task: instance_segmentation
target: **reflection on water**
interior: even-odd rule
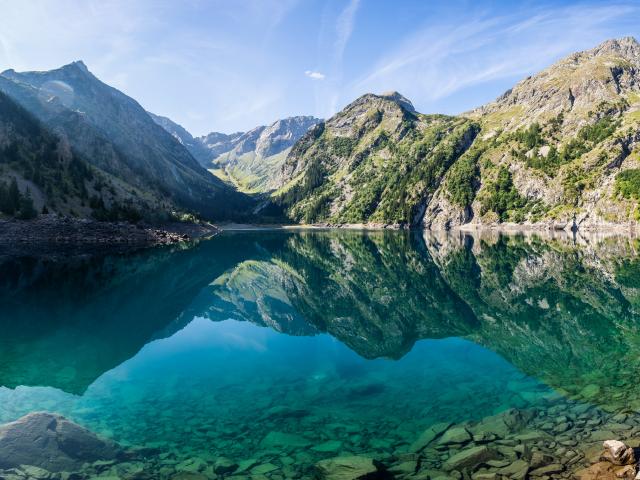
[[[392,467],[413,460],[415,470],[439,471],[460,448],[489,442],[485,417],[518,409],[518,425],[508,431],[490,430],[496,441],[521,443],[512,437],[537,429],[551,440],[538,439],[540,450],[560,441],[598,441],[595,436],[629,431],[640,403],[636,385],[640,272],[636,241],[627,238],[589,239],[418,234],[402,232],[316,232],[232,232],[195,245],[154,250],[128,256],[76,257],[66,260],[4,259],[0,265],[0,421],[9,421],[35,410],[56,411],[125,445],[157,447],[160,453],[146,466],[173,475],[181,462],[207,476],[207,464],[222,456],[250,463],[271,478],[306,478],[318,460],[345,454],[368,455]],[[426,428],[439,422],[462,424],[475,436],[415,454],[415,442]],[[563,465],[563,475],[585,455],[576,449]],[[569,425],[564,430],[546,418],[555,413]]]

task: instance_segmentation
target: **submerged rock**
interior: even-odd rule
[[[444,422],[435,424],[425,430],[420,436],[417,440],[412,443],[409,449],[412,452],[419,452],[427,446],[434,440],[444,432],[453,424]]]
[[[332,458],[320,461],[316,465],[317,478],[320,480],[336,480],[381,479],[388,478],[385,473],[373,459],[361,456],[346,456]]]
[[[465,449],[450,457],[443,465],[444,469],[448,471],[456,470],[460,470],[464,468],[473,467],[485,462],[498,458],[497,453],[485,446],[478,446]]]
[[[276,431],[272,431],[267,434],[260,444],[264,448],[294,447],[298,448],[307,447],[313,444],[312,442],[305,438],[299,435]]]
[[[69,471],[79,470],[85,462],[94,462],[100,460],[113,460],[121,456],[123,452],[121,448],[114,443],[100,438],[88,430],[70,421],[59,415],[43,412],[35,412],[27,415],[13,422],[0,426],[0,468],[5,469],[17,468],[24,464],[45,469],[52,472]]]
[[[471,440],[472,438],[470,434],[465,427],[455,427],[447,430],[442,436],[438,444],[444,445],[453,444],[460,444],[465,443]]]

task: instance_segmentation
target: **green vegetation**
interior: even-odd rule
[[[453,203],[461,207],[465,207],[471,204],[474,200],[479,180],[479,172],[478,161],[485,148],[474,146],[462,155],[458,161],[454,163],[449,172],[447,178],[446,187],[450,198]]]
[[[531,124],[527,129],[516,131],[515,136],[516,140],[522,144],[527,151],[541,146],[544,144],[544,140],[542,136],[542,130],[538,122]]]
[[[20,193],[15,176],[8,183],[0,181],[0,212],[12,216],[22,219],[30,219],[37,217],[37,212],[34,206],[30,191],[27,189],[24,193]]]
[[[531,124],[528,128],[519,130],[513,134],[513,138],[517,143],[518,147],[514,148],[511,153],[516,158],[523,162],[529,167],[542,171],[550,176],[555,175],[560,167],[573,161],[592,150],[603,141],[612,136],[621,123],[619,119],[615,119],[610,115],[605,115],[592,124],[582,127],[576,137],[563,144],[558,150],[555,139],[563,119],[561,114],[543,126],[538,123]],[[540,154],[540,146],[549,145],[549,149],[546,155]]]
[[[616,192],[623,196],[624,198],[640,200],[640,169],[628,169],[617,174],[615,181],[615,186]]]
[[[502,222],[511,219],[511,214],[514,213],[513,221],[520,221],[524,220],[521,216],[515,212],[525,206],[526,201],[518,192],[514,185],[510,171],[506,166],[500,166],[495,179],[489,183],[485,189],[482,205],[481,214],[483,215],[490,211],[496,213]]]
[[[346,137],[333,137],[329,143],[330,153],[336,155],[340,157],[346,157],[350,156],[357,142],[353,139]]]
[[[437,115],[416,117],[398,106],[392,110],[372,105],[364,115],[358,110],[358,120],[353,122],[358,135],[348,137],[328,122],[323,130],[315,133],[315,139],[308,138],[294,147],[288,160],[303,165],[303,174],[275,196],[272,202],[284,210],[291,220],[308,223],[321,222],[353,223],[372,222],[412,225],[416,223],[429,194],[433,193],[450,167],[455,164],[469,147],[479,130],[479,126],[465,119]],[[479,154],[466,161],[475,162]]]

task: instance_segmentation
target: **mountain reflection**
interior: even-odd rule
[[[80,394],[99,376],[128,359],[154,338],[169,336],[198,316],[218,321],[230,318],[254,323],[292,336],[328,333],[364,358],[402,358],[418,340],[461,336],[498,353],[524,373],[536,377],[565,395],[612,407],[623,402],[634,409],[635,370],[640,366],[634,352],[639,343],[640,261],[637,256],[638,243],[631,238],[580,239],[514,235],[443,234],[392,232],[303,231],[226,233],[214,239],[189,246],[147,251],[136,255],[97,257],[76,257],[62,261],[27,258],[5,259],[0,265],[0,386],[45,385]]]

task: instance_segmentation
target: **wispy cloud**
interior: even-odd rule
[[[324,80],[326,77],[326,75],[322,73],[315,71],[307,70],[303,73],[308,77],[315,80]]]
[[[481,12],[453,25],[439,25],[431,23],[410,34],[393,49],[382,56],[367,73],[354,81],[348,90],[351,95],[372,91],[399,90],[423,106],[434,103],[462,90],[502,79],[512,80],[540,70],[567,53],[591,47],[618,32],[622,21],[637,21],[640,17],[640,5],[623,3],[614,5],[584,4],[581,8],[567,7],[549,8],[501,16],[489,15]]]
[[[318,39],[318,45],[319,65],[325,73],[321,74],[326,81],[317,85],[315,90],[316,113],[321,116],[330,116],[335,112],[342,93],[344,89],[344,62],[345,54],[356,25],[357,14],[361,3],[360,0],[350,0],[346,2],[327,2]],[[308,71],[305,75],[310,76]]]
[[[348,4],[337,18],[336,27],[336,36],[334,46],[334,54],[337,62],[341,62],[344,54],[345,49],[353,31],[356,13],[360,4],[360,0],[351,0]]]

